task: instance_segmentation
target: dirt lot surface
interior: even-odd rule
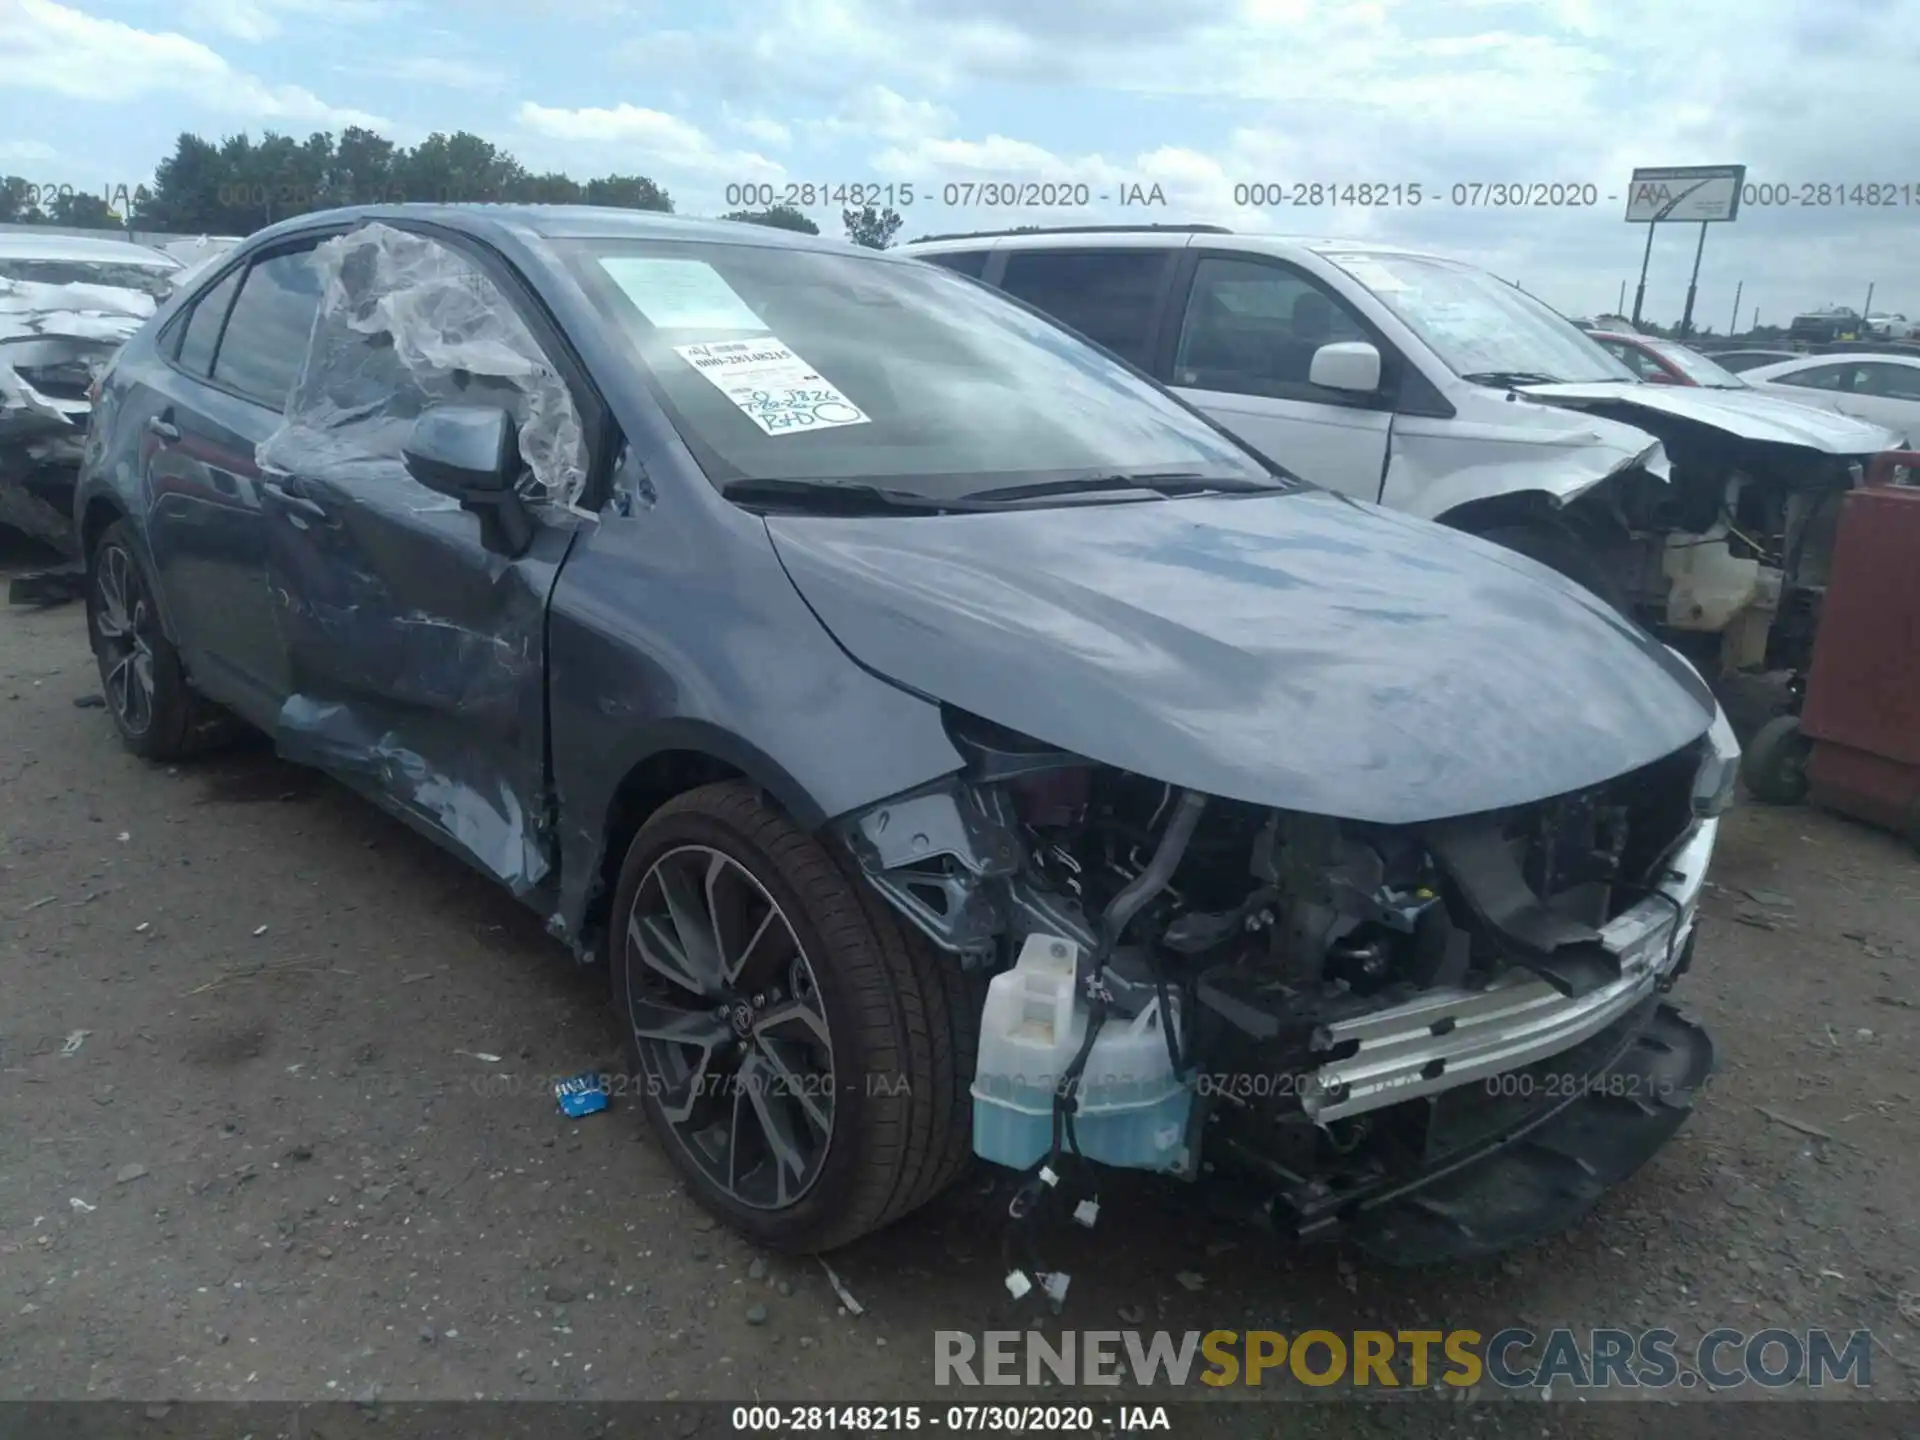
[[[630,1106],[573,1122],[557,1114],[546,1080],[617,1060],[602,976],[577,966],[513,900],[329,780],[289,767],[258,746],[182,767],[151,767],[123,753],[101,709],[80,606],[0,612],[0,1399],[290,1399],[559,1398],[932,1399],[932,1331],[1021,1326],[1002,1289],[995,1202],[977,1176],[925,1213],[832,1259],[865,1314],[846,1314],[820,1264],[763,1256],[701,1215]],[[1872,1328],[1874,1393],[1911,1399],[1920,1380],[1919,859],[1898,841],[1814,812],[1740,808],[1725,826],[1696,967],[1679,994],[1717,1037],[1721,1069],[1698,1114],[1664,1152],[1574,1233],[1498,1262],[1440,1272],[1386,1271],[1332,1249],[1290,1254],[1198,1219],[1151,1183],[1109,1195],[1099,1227],[1057,1237],[1056,1262],[1076,1277],[1061,1326],[1143,1329],[1672,1326],[1685,1342],[1716,1326]],[[1555,1407],[1473,1404],[1447,1411],[1462,1434],[1586,1434],[1599,1410],[1636,1412],[1637,1433],[1669,1433],[1680,1413],[1666,1405]],[[1399,1431],[1388,1406],[1236,1406],[1239,1434]],[[1853,1404],[1824,1409],[1839,1434],[1915,1411]],[[1688,1405],[1684,1434],[1708,1419],[1787,1406]]]

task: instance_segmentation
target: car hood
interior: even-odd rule
[[[1591,409],[1629,419],[1636,413],[1672,416],[1705,424],[1747,440],[1800,446],[1833,455],[1864,455],[1895,447],[1902,437],[1884,426],[1785,400],[1756,390],[1732,390],[1633,383],[1565,383],[1520,386],[1521,393],[1538,400],[1575,409]]]
[[[1317,490],[1251,498],[1200,498],[943,516],[769,516],[766,526],[795,586],[839,643],[863,666],[909,689],[1085,757],[1155,779],[1250,803],[1379,823],[1405,824],[1531,802],[1607,780],[1671,753],[1707,731],[1715,705],[1695,671],[1589,593],[1529,559],[1460,533]]]

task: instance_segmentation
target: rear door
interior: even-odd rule
[[[1188,263],[1185,283],[1176,289],[1177,321],[1168,371],[1159,377],[1228,428],[1286,468],[1321,486],[1371,501],[1381,494],[1393,408],[1392,382],[1397,356],[1339,296],[1313,277],[1281,261],[1235,254],[1196,252]],[[1308,377],[1313,355],[1322,344],[1365,340],[1382,350],[1383,385],[1379,394],[1360,396],[1315,386]]]
[[[1881,361],[1860,363],[1856,368],[1849,391],[1843,403],[1846,413],[1887,425],[1910,437],[1920,433],[1920,366]]]
[[[1826,363],[1810,366],[1767,377],[1753,377],[1750,382],[1764,389],[1773,390],[1797,402],[1844,413],[1843,399],[1851,383],[1855,366],[1844,363]]]
[[[200,687],[258,724],[269,724],[288,688],[286,655],[267,600],[263,500],[270,484],[256,461],[256,447],[279,427],[321,295],[310,263],[313,239],[255,256],[202,294],[161,340],[164,366],[152,369],[142,450],[150,548],[182,654]]]
[[[415,417],[437,403],[500,404],[522,423],[521,453],[540,455],[540,479],[555,480],[553,457],[562,455],[575,499],[590,463],[586,441],[604,414],[578,367],[503,261],[461,239],[427,237],[376,224],[327,248],[320,257],[328,296],[314,331],[315,360],[289,405],[289,427],[265,451],[277,481],[266,497],[269,588],[290,659],[292,690],[274,730],[282,754],[331,771],[522,895],[539,886],[551,868],[546,776],[546,603],[581,516],[562,504],[537,504],[532,544],[522,555],[501,555],[483,546],[479,519],[413,479],[401,456]]]

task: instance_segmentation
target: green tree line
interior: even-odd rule
[[[348,205],[376,203],[520,203],[581,204],[663,212],[675,210],[671,195],[648,176],[615,173],[582,181],[559,171],[532,172],[507,151],[471,132],[434,133],[413,147],[400,146],[371,130],[350,126],[336,135],[318,131],[302,140],[268,131],[258,141],[243,133],[212,141],[184,131],[147,184],[90,189],[35,181],[16,175],[0,176],[0,222],[122,229],[243,236],[291,215]],[[891,246],[901,223],[895,211],[843,211],[847,239],[875,248]],[[818,224],[790,206],[728,212],[723,218],[818,235]]]

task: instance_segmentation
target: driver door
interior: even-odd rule
[[[413,479],[401,455],[415,417],[437,402],[497,403],[527,420],[527,381],[476,372],[497,362],[501,342],[547,364],[546,406],[571,409],[573,389],[550,362],[508,291],[476,258],[432,240],[378,226],[343,239],[359,251],[320,251],[329,285],[287,428],[263,449],[268,586],[288,657],[292,689],[275,725],[276,744],[286,757],[330,771],[522,895],[540,884],[552,866],[546,825],[545,608],[579,520],[564,506],[538,505],[531,544],[517,556],[497,553],[483,544],[479,519]],[[353,328],[349,315],[434,315],[430,365],[410,337]],[[445,324],[449,296],[476,317],[467,334]],[[394,247],[405,247],[405,264],[386,264]],[[457,364],[465,349],[476,370]]]

